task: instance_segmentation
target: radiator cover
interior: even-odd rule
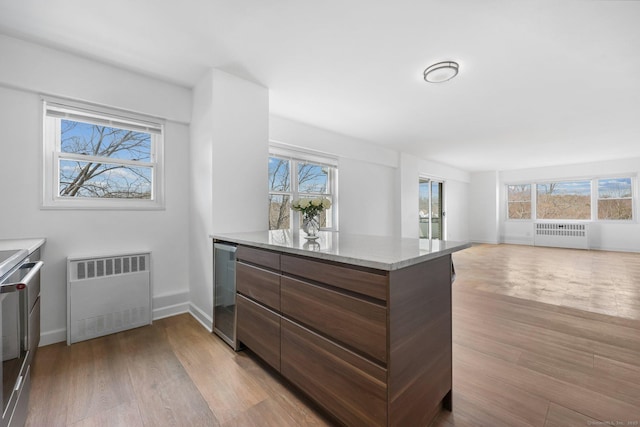
[[[588,226],[584,223],[534,223],[534,245],[538,246],[557,247],[566,248],[585,249],[589,249],[588,234]]]
[[[67,344],[70,344],[146,325],[151,324],[151,301],[150,252],[139,252],[104,256],[76,257],[67,257]]]

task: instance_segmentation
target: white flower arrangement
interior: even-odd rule
[[[323,210],[331,208],[331,201],[324,197],[318,197],[316,198],[303,198],[293,201],[291,205],[293,209],[300,212],[307,218],[311,218],[315,217],[320,214]]]

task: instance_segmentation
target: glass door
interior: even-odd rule
[[[235,332],[236,327],[235,320],[236,315],[235,310],[235,298],[236,294],[235,279],[236,247],[228,244],[218,243],[214,243],[214,258],[213,262],[214,268],[214,319],[213,326],[214,332],[235,349],[236,349]]]
[[[445,215],[444,208],[444,182],[425,178],[419,178],[419,222],[420,238],[437,239],[442,240],[444,237],[444,219]]]

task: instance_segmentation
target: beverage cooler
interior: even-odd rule
[[[213,267],[214,271],[214,294],[213,331],[235,350],[237,350],[236,333],[236,286],[235,282],[236,274],[236,246],[229,243],[219,242],[215,242],[214,245]]]

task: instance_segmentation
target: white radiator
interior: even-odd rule
[[[534,245],[538,246],[559,247],[564,248],[589,249],[588,238],[588,228],[586,223],[534,223]]]
[[[142,253],[124,254],[95,257],[79,257],[67,258],[67,345],[73,343],[149,324],[151,323],[151,303],[150,252]]]

